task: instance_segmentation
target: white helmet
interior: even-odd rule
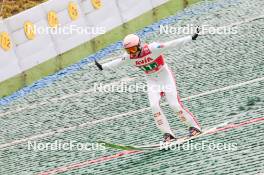
[[[139,46],[140,44],[140,39],[137,35],[133,34],[130,34],[126,36],[123,41],[123,47],[126,48],[130,48],[135,46]]]

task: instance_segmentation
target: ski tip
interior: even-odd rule
[[[116,144],[110,143],[102,141],[97,141],[97,143],[103,144],[103,146],[114,149],[123,150],[128,150],[126,151],[131,150],[136,150],[141,151],[145,149],[134,147],[135,146],[131,146]]]

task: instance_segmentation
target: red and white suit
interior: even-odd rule
[[[155,43],[147,44],[143,45],[141,52],[138,56],[133,56],[126,53],[120,58],[110,62],[103,64],[103,69],[112,69],[120,66],[125,63],[129,63],[141,69],[145,73],[148,87],[148,96],[151,108],[154,116],[155,122],[158,128],[164,133],[169,133],[174,136],[175,136],[170,127],[168,121],[163,112],[160,106],[160,102],[161,96],[165,95],[167,101],[170,106],[177,115],[181,120],[183,122],[189,126],[194,127],[201,130],[200,126],[195,116],[191,113],[185,108],[184,108],[177,91],[176,83],[172,72],[166,63],[163,55],[162,54],[164,51],[170,48],[179,48],[192,40],[192,36],[189,36],[163,43]]]

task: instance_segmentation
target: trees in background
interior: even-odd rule
[[[37,5],[46,1],[48,0],[0,0],[0,18],[6,18],[10,16],[14,15],[20,12],[33,7]]]

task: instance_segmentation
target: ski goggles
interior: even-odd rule
[[[128,52],[126,53],[130,53],[128,54],[132,53],[133,54],[137,52],[138,50],[139,52],[139,46],[132,46],[134,47],[126,48],[124,49]]]

